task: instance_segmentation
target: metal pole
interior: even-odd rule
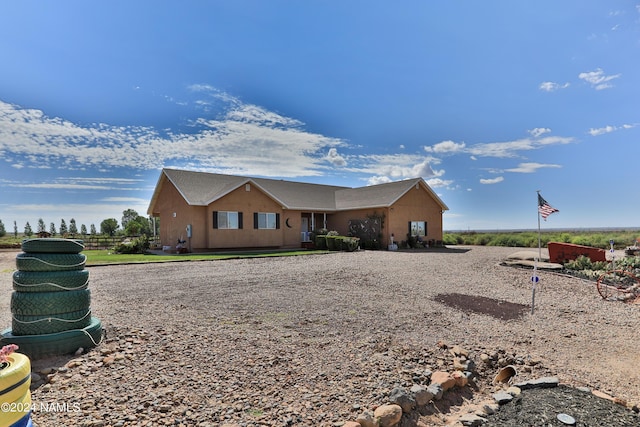
[[[536,285],[539,279],[537,275],[537,268],[538,260],[541,259],[541,241],[540,218],[540,213],[539,209],[537,209],[538,229],[538,258],[535,258],[533,275],[531,279],[532,281],[532,297],[531,314],[534,315],[535,305],[535,299]],[[539,197],[540,189],[537,192],[538,197],[536,201],[539,208]]]

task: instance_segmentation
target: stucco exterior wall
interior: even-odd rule
[[[393,232],[396,243],[407,239],[409,221],[427,221],[427,227],[425,240],[442,240],[442,215],[441,208],[421,184],[417,188],[413,188],[400,198],[390,208],[365,209],[334,213],[329,216],[328,223],[328,229],[337,231],[341,234],[347,234],[349,220],[356,219],[363,219],[372,214],[385,215],[381,241],[382,247],[386,247],[390,242],[390,237]]]
[[[389,209],[386,220],[386,239],[388,239],[393,232],[396,243],[407,239],[408,225],[409,221],[426,221],[427,224],[425,240],[442,240],[442,213],[441,208],[421,184],[417,188],[413,188],[406,193]]]
[[[380,208],[376,209],[362,209],[356,210],[335,212],[328,216],[328,230],[335,230],[341,235],[348,235],[349,229],[349,221],[355,219],[364,219],[373,214],[380,215],[384,214],[385,216],[382,233],[382,242],[384,243],[385,234],[387,234],[388,227],[386,218],[387,216],[387,208]]]
[[[206,207],[207,225],[207,248],[275,247],[292,248],[300,247],[300,212],[296,211],[283,210],[281,206],[255,186],[249,184],[233,191]],[[213,229],[213,213],[220,211],[243,212],[243,229]],[[279,213],[280,229],[254,229],[254,216],[255,212],[264,213]]]
[[[169,181],[165,179],[162,185],[155,207],[154,215],[160,216],[160,236],[162,245],[175,247],[177,243],[178,239],[185,240],[189,243],[186,230],[187,225],[191,224],[193,232],[190,242],[192,248],[206,247],[206,236],[203,232],[205,229],[205,221],[206,211],[205,207],[193,206],[189,206],[173,185]]]

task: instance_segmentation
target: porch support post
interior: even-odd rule
[[[325,228],[326,230],[327,224],[327,219],[326,212],[324,212],[323,215],[323,228]]]

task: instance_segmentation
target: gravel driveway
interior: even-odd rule
[[[336,426],[384,402],[391,388],[421,383],[423,372],[446,368],[450,358],[443,350],[442,342],[464,346],[478,362],[482,353],[507,357],[520,363],[517,380],[556,374],[561,382],[598,389],[633,403],[640,402],[637,331],[640,306],[602,301],[592,283],[544,272],[536,296],[536,312],[531,316],[531,271],[502,266],[498,263],[518,248],[472,247],[466,249],[402,252],[372,251],[275,258],[90,267],[93,314],[101,319],[108,335],[100,347],[82,355],[34,361],[34,369],[43,380],[33,393],[34,402],[63,402],[67,411],[35,410],[33,417],[38,426],[218,425],[235,423],[245,426],[274,425]],[[442,425],[470,403],[485,401],[493,390],[489,384],[495,373],[487,369],[478,380],[479,388],[422,418],[429,425]],[[0,321],[10,326],[11,265],[16,253],[0,253]],[[485,297],[488,314],[441,302],[443,293]],[[501,300],[523,307],[519,316],[500,317]]]

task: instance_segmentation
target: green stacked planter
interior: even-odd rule
[[[96,346],[102,338],[102,328],[100,320],[91,315],[91,296],[88,288],[89,274],[85,268],[86,256],[80,253],[84,248],[82,241],[69,239],[49,239],[31,239],[23,241],[22,246],[23,253],[18,254],[16,258],[17,271],[13,275],[13,292],[11,298],[12,327],[1,332],[0,345],[15,344],[19,346],[21,352],[33,359],[48,356],[72,353],[81,348],[87,349]]]

